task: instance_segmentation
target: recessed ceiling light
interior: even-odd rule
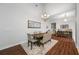
[[[64,19],[65,22],[67,22],[67,19]]]

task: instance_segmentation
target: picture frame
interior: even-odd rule
[[[28,20],[28,28],[41,28],[41,23],[39,22]]]
[[[68,29],[69,27],[69,25],[68,24],[67,24],[60,25],[60,28],[63,29]]]

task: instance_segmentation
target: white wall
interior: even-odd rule
[[[77,5],[77,17],[76,21],[77,25],[76,23],[77,26],[76,31],[77,29],[76,35],[77,33],[77,48],[79,48],[79,2]]]
[[[36,21],[41,22],[40,16],[41,14],[41,7],[39,3],[38,5],[40,6],[36,7],[35,8],[35,4],[26,4],[22,3],[24,4],[0,4],[0,49],[3,49],[17,44],[20,43],[27,41],[27,35],[26,37],[28,31],[29,32],[38,31],[42,29],[43,28],[40,29],[28,29],[27,26],[27,20],[30,19],[28,20],[32,20]],[[40,25],[43,27],[42,24]]]

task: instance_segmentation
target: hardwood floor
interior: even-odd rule
[[[78,52],[73,40],[74,39],[68,38],[55,37],[56,40],[58,40],[58,42],[55,46],[51,48],[52,49],[48,51],[46,55],[78,55]]]
[[[20,46],[22,45],[16,45],[16,46],[2,50],[0,51],[0,55],[26,55],[26,53],[22,47]]]
[[[58,43],[48,51],[46,55],[78,55],[78,52],[74,43],[73,39],[69,38],[64,38],[58,37],[54,37],[55,40],[58,40]],[[6,49],[0,51],[0,55],[27,55],[27,54],[21,46],[22,45],[19,45]]]

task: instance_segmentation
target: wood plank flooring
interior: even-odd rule
[[[52,49],[48,51],[46,55],[78,55],[78,52],[73,40],[74,39],[68,38],[56,37],[55,38],[57,41],[58,39],[58,42],[55,46],[51,48]]]
[[[26,55],[26,53],[22,47],[20,46],[22,45],[16,45],[16,46],[2,50],[0,51],[0,55]]]
[[[78,52],[74,43],[73,39],[69,38],[55,37],[53,38],[56,40],[58,40],[58,43],[48,51],[46,55],[78,55]],[[0,51],[0,55],[27,55],[27,54],[21,46],[22,45],[19,45],[6,49]]]

